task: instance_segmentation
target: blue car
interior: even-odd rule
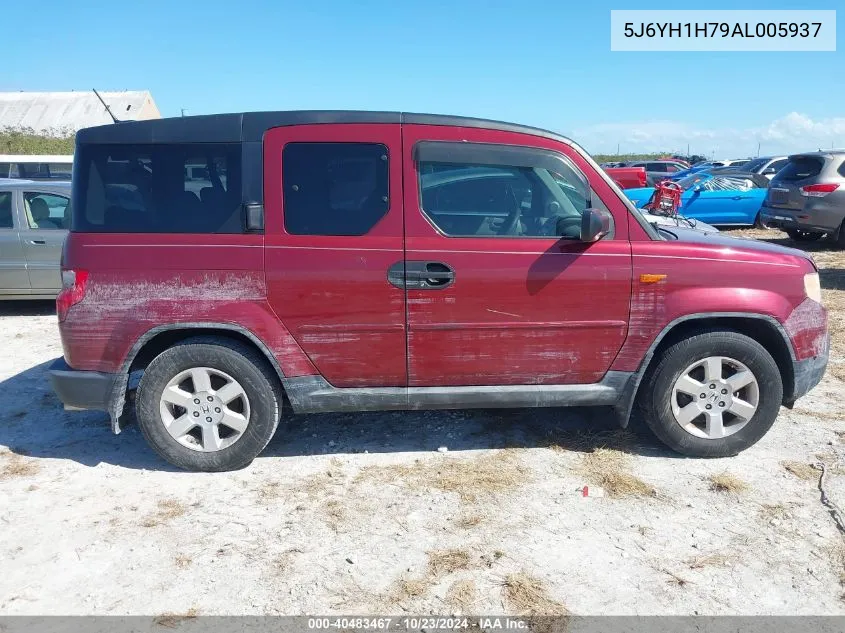
[[[744,226],[759,225],[759,212],[768,190],[768,179],[757,174],[740,172],[713,174],[698,172],[676,182],[684,191],[678,213],[685,217],[702,221],[712,225],[729,225]],[[641,208],[650,201],[654,188],[636,188],[623,190],[636,207]]]

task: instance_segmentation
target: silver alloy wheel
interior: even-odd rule
[[[201,452],[213,452],[227,448],[239,440],[247,428],[250,417],[250,407],[248,398],[243,388],[234,378],[219,370],[206,367],[196,367],[179,373],[167,383],[160,399],[160,410],[161,418],[168,433],[183,446]]]
[[[756,378],[749,368],[739,361],[728,357],[712,356],[695,362],[682,372],[673,387],[671,395],[671,409],[676,422],[686,431],[695,436],[707,439],[719,439],[732,435],[745,427],[755,414],[759,404],[759,386]]]

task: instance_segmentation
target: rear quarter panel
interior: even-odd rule
[[[214,323],[244,328],[256,336],[273,354],[286,376],[311,375],[315,370],[277,318],[268,304],[264,271],[264,235],[126,234],[95,234],[71,233],[67,240],[65,267],[89,270],[89,278],[83,300],[71,308],[65,321],[60,324],[66,362],[75,369],[114,372],[120,370],[134,344],[154,327],[192,323]]]

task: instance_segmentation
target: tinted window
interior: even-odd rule
[[[455,163],[420,162],[418,166],[422,209],[440,231],[450,236],[477,237],[546,237],[561,236],[577,239],[580,235],[581,216],[590,203],[590,192],[576,173],[557,173],[541,168]]]
[[[845,162],[844,162],[839,166],[838,171],[838,173],[844,177],[845,177]]]
[[[777,175],[779,180],[784,181],[797,181],[813,177],[819,174],[823,166],[823,159],[814,157],[796,157],[789,159],[788,163]]]
[[[744,165],[745,170],[751,172],[755,172],[762,168],[769,160],[768,158],[759,158],[750,161]]]
[[[75,157],[78,170],[74,178],[74,208],[81,210],[73,215],[73,230],[87,232],[216,233],[239,233],[243,231],[241,217],[241,144],[162,144],[158,145],[106,145],[81,147]]]
[[[35,229],[68,229],[70,222],[70,212],[69,198],[53,194],[28,192],[24,194],[24,208],[29,227]]]
[[[662,172],[668,172],[669,170],[667,164],[662,162],[651,162],[653,163],[648,163],[647,168],[649,171]]]
[[[6,178],[11,177],[11,171],[12,165],[9,163],[0,163],[0,178]]]
[[[12,205],[12,192],[5,191],[7,192],[0,192],[0,228],[13,228]]]
[[[773,169],[776,174],[779,171],[788,163],[788,159],[781,159],[776,161],[769,165],[767,169]]]
[[[284,223],[286,231],[292,234],[349,236],[363,235],[370,231],[387,212],[389,207],[389,170],[388,151],[386,145],[371,143],[290,143],[284,146],[282,158],[283,168]]]

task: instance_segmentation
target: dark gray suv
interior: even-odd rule
[[[787,232],[792,239],[806,241],[818,239],[826,234],[837,241],[841,247],[845,247],[845,229],[842,224],[845,219],[845,151],[821,151],[790,156],[788,163],[772,180],[760,214],[762,223],[767,226],[781,228]]]

